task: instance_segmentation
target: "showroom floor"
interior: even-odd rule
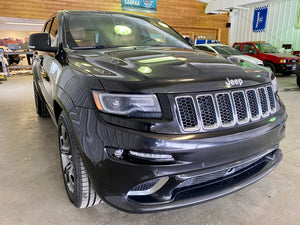
[[[104,203],[90,209],[76,209],[69,201],[65,192],[61,175],[57,142],[57,131],[51,119],[43,119],[38,117],[35,112],[31,75],[15,75],[0,83],[0,216],[0,224],[6,225],[25,224],[31,225],[52,224],[58,225],[63,224],[88,224],[117,225],[128,224],[132,225],[181,224],[194,224],[215,225],[219,224],[238,225],[258,224],[267,225],[292,225],[300,224],[300,113],[300,90],[296,85],[295,76],[283,77],[278,78],[281,96],[285,103],[289,117],[287,124],[286,137],[280,145],[284,153],[284,158],[280,165],[267,177],[244,189],[224,197],[195,206],[171,211],[149,214],[138,215],[124,213],[112,208]]]

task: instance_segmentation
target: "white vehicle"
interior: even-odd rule
[[[264,66],[262,61],[256,58],[246,55],[243,54],[239,51],[229,46],[220,44],[200,44],[194,46],[199,49],[204,51],[211,52],[222,55],[222,56],[226,57],[226,58],[230,56],[233,57],[246,61],[256,64],[260,66]]]

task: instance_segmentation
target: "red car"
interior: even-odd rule
[[[233,45],[234,48],[242,52],[243,53],[259,59],[263,61],[264,65],[264,66],[268,67],[274,72],[282,73],[283,74],[288,75],[294,73],[296,73],[297,67],[298,62],[300,62],[300,58],[295,56],[283,54],[284,53],[279,53],[277,49],[273,46],[271,44],[260,42],[235,42]]]

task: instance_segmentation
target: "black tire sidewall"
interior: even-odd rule
[[[80,162],[80,156],[77,143],[76,142],[73,131],[68,118],[65,113],[66,112],[62,112],[58,120],[58,141],[60,141],[59,138],[61,132],[60,128],[63,123],[66,129],[70,144],[74,171],[74,192],[72,193],[69,189],[66,182],[63,169],[60,151],[60,142],[59,145],[59,151],[61,167],[64,183],[66,191],[71,202],[77,207],[79,207],[81,203],[81,199],[82,199],[80,187],[82,176],[81,177]]]
[[[40,100],[41,101],[35,85],[33,85],[34,87],[34,92],[35,104],[36,108],[36,112],[39,116],[41,113],[41,104]]]
[[[298,75],[296,79],[296,81],[299,88],[300,86],[300,77]]]
[[[266,67],[270,67],[270,68],[274,74],[276,71],[276,69],[274,64],[269,62],[268,62],[264,63],[265,68]]]

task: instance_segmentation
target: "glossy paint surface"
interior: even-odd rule
[[[175,95],[221,92],[225,90],[230,92],[236,89],[244,89],[270,83],[272,74],[268,71],[247,63],[234,64],[219,56],[203,53],[198,50],[154,47],[141,48],[136,46],[121,48],[81,50],[63,49],[63,18],[65,12],[60,12],[59,18],[58,43],[62,42],[54,58],[43,52],[38,52],[44,58],[37,57],[33,65],[34,83],[46,103],[55,123],[62,109],[68,116],[90,177],[99,196],[110,205],[125,211],[138,213],[176,208],[209,200],[229,193],[246,186],[263,177],[276,167],[282,157],[278,145],[284,136],[286,115],[284,106],[276,93],[278,111],[272,115],[272,121],[268,117],[254,123],[209,131],[187,133],[181,129],[174,100]],[[162,109],[162,118],[130,118],[102,113],[97,109],[92,96],[92,90],[121,93],[156,93]],[[210,184],[211,193],[202,192],[203,187],[197,187],[195,192],[187,188],[180,196],[173,193],[176,179],[183,176],[194,176],[229,168],[258,157],[264,157],[269,154],[273,155],[264,166],[258,167],[249,175],[237,176],[232,183],[229,179],[219,185]],[[159,195],[154,194],[155,204],[129,199],[126,194],[135,186],[143,182],[166,176],[170,178],[170,182],[161,190]],[[126,156],[118,159],[113,156],[116,149],[121,149],[125,152],[134,151],[144,153],[172,154],[174,162],[163,163],[153,160],[137,160]],[[244,81],[230,85],[225,83],[235,79]],[[169,200],[165,201],[163,196],[168,196]]]

